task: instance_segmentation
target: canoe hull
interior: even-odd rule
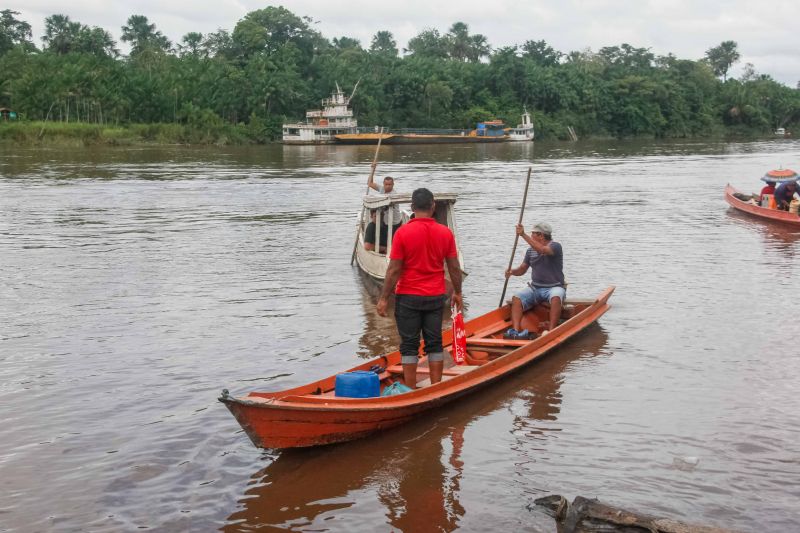
[[[608,300],[614,289],[609,287],[574,316],[538,339],[522,343],[519,347],[504,355],[449,379],[400,395],[361,399],[341,398],[319,393],[333,388],[335,375],[291,390],[269,393],[255,392],[241,398],[234,398],[225,391],[220,399],[228,408],[257,447],[271,448],[309,447],[358,439],[379,431],[400,425],[425,412],[443,405],[503,378],[518,369],[544,356],[578,333],[597,321],[609,308]],[[511,309],[508,305],[466,322],[468,338],[476,332],[508,319]],[[399,351],[368,361],[350,370],[365,370],[374,365],[386,367],[400,363]],[[451,331],[444,331],[443,340],[446,347],[452,343]]]
[[[725,201],[732,207],[753,216],[763,219],[792,225],[800,227],[800,217],[796,214],[780,210],[766,208],[743,201],[735,197],[733,193],[742,193],[729,184],[725,187]]]
[[[361,409],[343,410],[282,408],[276,409],[269,409],[259,405],[248,405],[242,401],[232,400],[225,403],[256,447],[273,449],[316,446],[349,441],[365,437],[373,433],[400,425],[412,419],[423,412],[436,406],[432,403],[421,404],[399,407],[389,407],[371,410]]]

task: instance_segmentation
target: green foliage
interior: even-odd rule
[[[740,56],[737,43],[734,41],[724,41],[718,47],[713,47],[706,51],[706,59],[711,66],[715,74],[723,77],[723,81],[727,81],[727,73],[730,67],[739,60]]]
[[[394,37],[389,31],[377,31],[366,49],[347,35],[328,40],[313,29],[313,20],[272,5],[246,14],[231,31],[221,29],[211,34],[187,33],[176,47],[143,15],[132,15],[122,29],[122,40],[131,45],[130,56],[120,58],[109,33],[100,28],[90,28],[59,13],[45,19],[44,49],[39,53],[31,43],[30,25],[9,9],[0,12],[0,106],[11,107],[23,118],[16,125],[3,124],[0,138],[13,142],[59,142],[85,144],[155,142],[178,143],[261,143],[279,139],[282,122],[297,121],[329,95],[337,84],[349,94],[358,86],[351,103],[360,125],[399,128],[474,128],[477,122],[502,118],[510,127],[517,123],[524,106],[533,114],[537,138],[566,138],[570,126],[582,137],[687,137],[737,133],[762,134],[779,127],[800,129],[800,90],[780,84],[749,66],[741,81],[725,78],[739,56],[735,41],[728,41],[708,50],[705,60],[696,61],[667,56],[657,57],[649,50],[628,44],[560,53],[541,39],[492,50],[484,36],[470,33],[468,25],[457,21],[444,33],[429,27],[411,39],[401,57]]]
[[[94,54],[98,56],[117,57],[119,53],[110,34],[101,28],[97,27],[92,28],[73,21],[66,15],[55,14],[45,19],[45,35],[43,39],[46,51],[61,55],[72,53]]]
[[[251,12],[238,22],[232,34],[233,45],[236,51],[242,59],[246,60],[259,54],[272,55],[285,46],[291,43],[301,52],[300,60],[307,61],[311,59],[318,36],[317,32],[310,29],[311,18],[305,17],[299,17],[282,7],[269,7]]]
[[[376,55],[391,58],[397,57],[398,51],[396,42],[391,32],[385,31],[379,31],[373,37],[370,48],[370,52]]]
[[[34,122],[0,122],[0,143],[13,143],[31,145],[41,144],[71,146],[116,145],[128,145],[148,143],[165,144],[241,144],[265,142],[264,133],[253,130],[252,126],[235,125],[213,120],[209,123],[179,124],[171,123],[133,124],[125,126],[102,126],[98,124],[51,122],[38,121]]]
[[[530,40],[522,45],[522,49],[525,57],[531,60],[538,65],[552,67],[558,65],[564,54],[555,50],[551,47],[543,40],[536,41]]]
[[[27,22],[18,20],[14,17],[20,13],[7,9],[0,11],[0,55],[4,54],[13,48],[19,46],[31,52],[35,48],[30,40],[32,35],[31,31],[31,27]]]
[[[171,43],[161,32],[156,30],[155,24],[150,24],[146,16],[138,15],[131,15],[128,20],[126,25],[122,27],[122,31],[121,40],[131,44],[131,57],[139,55],[147,51],[155,51],[166,52],[171,49]]]

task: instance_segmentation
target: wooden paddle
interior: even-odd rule
[[[532,167],[529,167],[528,171],[522,204],[518,224],[522,224],[522,222],[526,204]],[[515,234],[515,238],[510,259],[509,262],[508,269],[512,268],[519,237],[519,235]],[[509,279],[509,277],[506,277],[498,307],[502,307]]]
[[[369,184],[373,180],[377,165],[379,151],[382,139],[383,127],[381,127],[380,130],[378,142],[373,161],[371,165],[371,169],[365,194],[369,194],[370,189]],[[353,251],[352,253],[350,265],[352,266],[356,255],[357,250],[359,233],[360,233],[363,222],[365,209],[362,204],[362,208],[357,229]],[[378,228],[376,226],[376,236],[378,232]]]

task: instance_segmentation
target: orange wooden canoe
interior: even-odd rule
[[[468,354],[467,364],[446,368],[441,382],[431,385],[427,375],[425,357],[421,358],[418,373],[418,388],[403,394],[370,398],[345,398],[335,396],[335,375],[292,389],[274,392],[253,392],[237,399],[224,390],[219,400],[227,406],[256,446],[266,448],[308,447],[352,440],[401,424],[416,416],[489,384],[545,355],[593,323],[609,309],[608,300],[615,288],[609,286],[594,300],[566,300],[560,325],[534,340],[503,340],[503,333],[510,325],[510,306],[506,305],[466,322]],[[386,370],[379,374],[381,390],[395,381],[402,381],[402,369],[399,352],[395,351],[348,370],[367,370],[376,365]],[[549,309],[539,306],[525,313],[522,325],[532,331],[540,331],[540,322],[547,319]],[[453,340],[450,330],[443,332],[444,346],[448,351]]]
[[[744,201],[733,195],[736,194],[744,194],[729,184],[725,187],[725,200],[734,208],[754,216],[769,220],[800,226],[800,217],[796,214],[781,210],[767,208]]]

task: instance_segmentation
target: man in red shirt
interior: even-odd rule
[[[415,217],[399,229],[393,239],[389,265],[377,309],[378,315],[387,316],[388,297],[395,291],[395,319],[401,339],[400,349],[405,385],[416,389],[416,377],[420,331],[425,342],[425,351],[428,358],[431,384],[441,381],[443,368],[442,325],[445,296],[444,264],[446,264],[454,290],[451,303],[460,311],[462,304],[462,279],[454,237],[450,229],[434,220],[435,204],[433,194],[427,189],[421,188],[413,191],[411,207]]]

